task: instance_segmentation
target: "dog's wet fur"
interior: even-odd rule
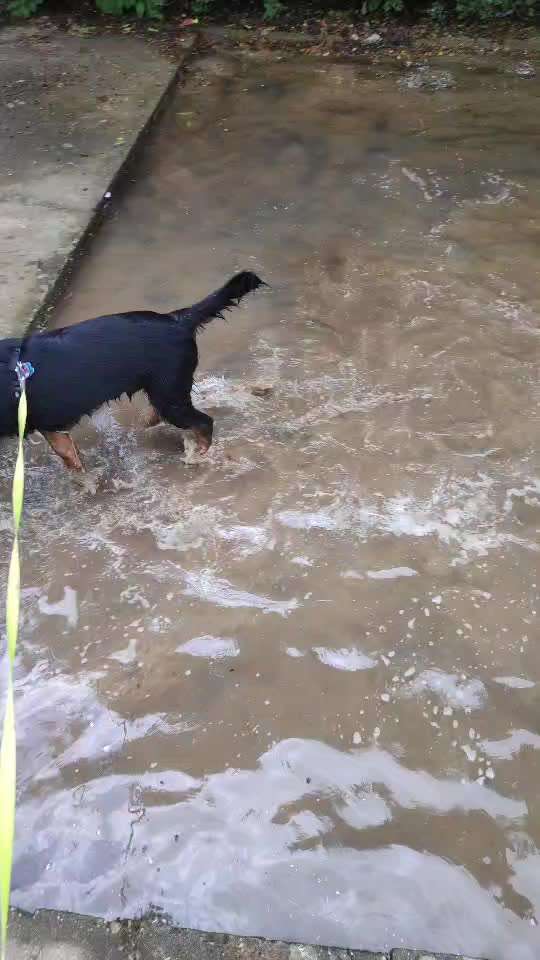
[[[69,468],[79,471],[83,469],[81,458],[69,432],[85,415],[90,415],[104,404],[125,395],[130,398],[139,391],[145,391],[151,406],[150,425],[163,421],[193,432],[199,451],[204,454],[212,443],[213,419],[193,406],[191,396],[194,375],[198,361],[196,334],[200,328],[264,284],[255,273],[244,271],[231,278],[224,286],[192,306],[164,314],[148,311],[137,311],[101,316],[70,327],[31,335],[23,339],[10,338],[0,341],[0,437],[17,435],[18,380],[15,368],[18,360],[31,363],[35,370],[26,382],[28,405],[27,434],[39,430]]]

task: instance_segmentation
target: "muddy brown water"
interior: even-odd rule
[[[56,325],[127,307],[167,309],[196,300],[241,266],[255,269],[272,285],[202,336],[197,403],[216,417],[216,443],[205,462],[185,464],[174,428],[140,429],[141,402],[100,413],[76,431],[89,466],[100,479],[96,495],[78,489],[41,444],[29,446],[24,537],[24,614],[18,670],[19,786],[14,902],[23,907],[55,907],[111,917],[158,909],[187,926],[368,948],[410,945],[501,959],[532,960],[540,951],[540,652],[540,395],[539,372],[540,250],[539,81],[512,76],[503,64],[482,71],[462,65],[404,72],[348,64],[208,56],[194,65],[57,313]],[[8,489],[13,445],[2,449],[2,527],[9,531]]]

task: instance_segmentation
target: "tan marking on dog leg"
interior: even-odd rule
[[[149,412],[145,417],[143,421],[143,426],[146,428],[150,428],[156,426],[162,422],[161,417],[154,407],[151,406]]]
[[[211,442],[205,434],[196,430],[192,428],[191,432],[195,440],[196,444],[197,452],[202,456],[206,455],[211,445]]]
[[[44,432],[43,435],[53,451],[61,458],[68,469],[82,472],[84,469],[78,449],[69,433],[61,432]]]

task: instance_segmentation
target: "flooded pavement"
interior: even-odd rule
[[[490,957],[532,960],[540,950],[540,730],[538,614],[540,603],[540,392],[538,362],[540,298],[539,83],[498,69],[380,70],[359,65],[207,56],[195,65],[146,152],[141,167],[88,256],[55,320],[60,325],[112,310],[146,306],[165,310],[196,300],[241,266],[257,270],[271,285],[202,336],[197,403],[216,417],[216,442],[205,462],[185,464],[174,428],[141,429],[142,402],[104,411],[77,431],[88,464],[101,478],[97,495],[80,490],[41,444],[28,447],[23,624],[18,678],[19,810],[14,902],[24,908],[44,906],[107,916],[132,916],[153,906],[186,926],[374,949],[406,945]],[[8,530],[9,447],[2,451],[2,526]]]

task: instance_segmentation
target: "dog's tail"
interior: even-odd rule
[[[223,312],[231,307],[236,306],[245,295],[266,284],[254,272],[244,271],[232,277],[225,285],[202,300],[189,307],[176,311],[176,318],[181,321],[195,331],[217,317],[223,317]]]

